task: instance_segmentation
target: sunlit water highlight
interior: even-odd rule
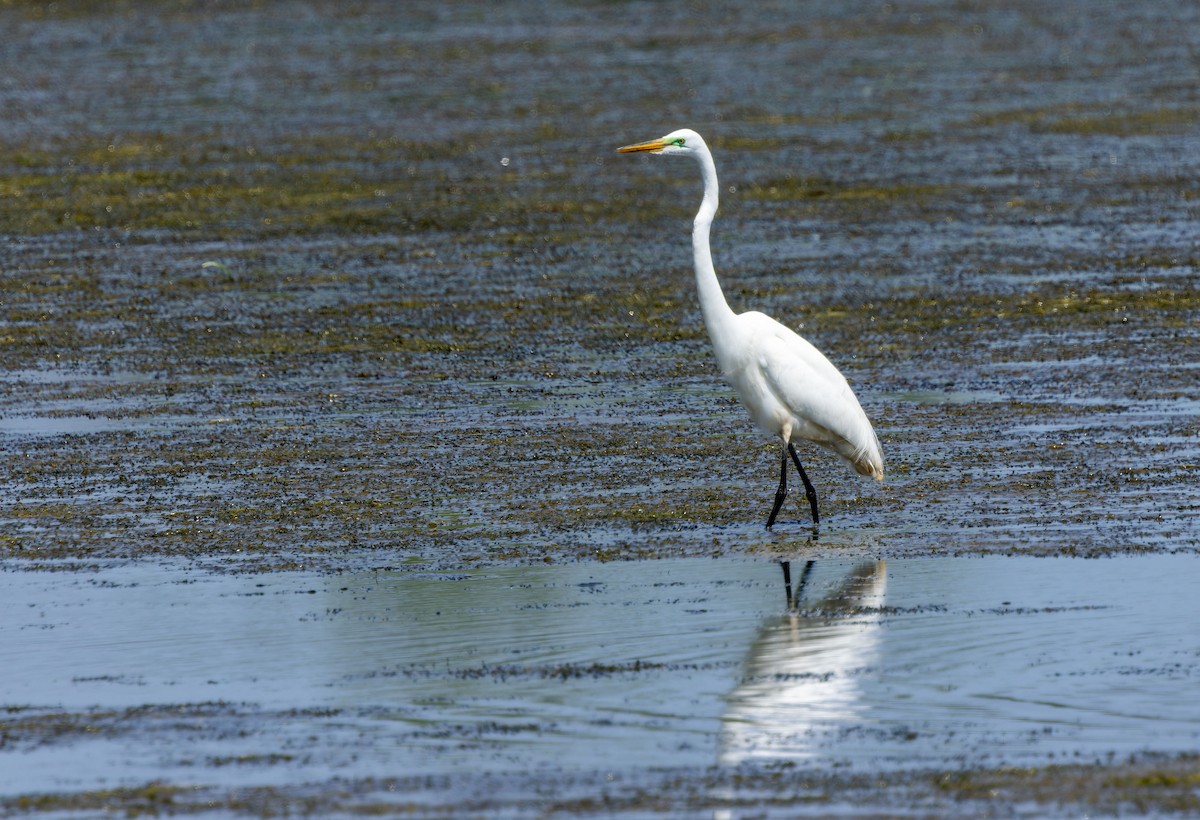
[[[817,562],[803,580],[798,612],[787,612],[780,567],[769,561],[699,559],[496,568],[450,575],[387,571],[335,576],[298,573],[230,577],[141,564],[86,575],[10,571],[0,575],[0,707],[22,707],[18,714],[122,715],[120,730],[12,744],[0,750],[0,793],[119,786],[169,776],[188,783],[298,783],[353,771],[354,776],[436,774],[460,770],[638,771],[649,767],[740,765],[782,760],[821,771],[1090,761],[1137,751],[1186,751],[1200,747],[1200,701],[1193,696],[1200,666],[1200,598],[1194,594],[1195,557],[1159,555],[1092,560],[1001,557]],[[172,721],[140,706],[208,704],[206,713]],[[800,586],[804,562],[792,565],[794,585]]]

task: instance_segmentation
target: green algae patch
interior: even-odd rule
[[[1005,803],[1028,801],[1043,805],[1080,806],[1091,812],[1119,813],[1130,811],[1143,815],[1167,814],[1191,815],[1200,809],[1200,760],[1194,755],[1167,756],[1147,755],[1131,758],[1124,763],[971,770],[941,775],[933,781],[938,789],[957,800]]]
[[[541,814],[605,813],[609,815],[690,812],[832,811],[849,804],[868,811],[942,816],[945,812],[982,817],[1020,805],[1052,817],[1086,813],[1190,816],[1200,809],[1197,799],[1198,769],[1194,755],[1174,757],[1143,756],[1120,762],[1042,767],[840,775],[809,772],[788,762],[701,771],[664,768],[635,783],[623,778],[618,793],[581,775],[565,776],[552,771],[539,773],[540,796],[536,804]],[[501,814],[528,809],[532,798],[519,796],[524,785],[519,775],[488,795],[452,779],[393,777],[375,778],[342,777],[325,784],[229,788],[201,785],[177,786],[159,782],[124,788],[0,798],[4,813],[35,816],[42,813],[91,812],[119,813],[129,817],[200,814],[223,811],[254,817],[273,817],[283,814],[372,816],[430,812],[433,800],[439,814]],[[208,763],[216,770],[229,766],[287,766],[289,754],[215,758]],[[513,735],[539,731],[534,724],[492,726],[494,735]],[[566,676],[622,674],[624,669],[564,670]],[[554,797],[543,796],[561,778],[562,791]],[[404,796],[420,790],[424,796],[419,806]],[[502,676],[507,672],[496,668],[484,674]]]
[[[1074,103],[1060,106],[1020,108],[974,114],[971,123],[977,127],[992,127],[1016,124],[1027,126],[1032,132],[1056,135],[1132,137],[1136,136],[1185,133],[1193,129],[1200,118],[1200,110],[1194,106],[1164,106],[1141,109],[1091,103]]]
[[[65,230],[173,231],[205,236],[227,236],[233,232],[298,233],[349,228],[368,234],[418,218],[399,205],[395,181],[379,179],[363,165],[360,171],[330,167],[331,159],[310,153],[263,156],[258,151],[234,150],[221,146],[189,156],[195,148],[138,145],[98,149],[91,145],[63,146],[53,154],[21,153],[16,162],[24,170],[7,178],[0,219],[24,233],[33,235]]]
[[[514,172],[496,173],[479,165],[464,175],[447,171],[445,160],[454,150],[439,143],[384,139],[359,140],[318,133],[306,137],[292,134],[287,141],[259,146],[230,144],[223,135],[156,135],[152,141],[108,143],[63,140],[52,148],[13,145],[0,167],[5,173],[0,186],[0,221],[23,234],[36,235],[68,230],[162,232],[211,238],[290,235],[350,231],[365,235],[404,230],[463,230],[492,223],[505,214],[536,212],[550,218],[570,214],[586,219],[601,213],[593,205],[566,198],[543,198],[535,202],[516,199],[505,188],[523,177]],[[529,174],[530,188],[540,188],[547,175]],[[419,195],[414,196],[414,179],[419,179]]]
[[[863,205],[874,203],[915,202],[932,200],[947,195],[951,190],[948,186],[933,184],[905,183],[891,184],[874,184],[863,182],[842,182],[826,179],[787,176],[756,183],[748,188],[745,193],[747,197],[772,202],[800,201],[827,198],[838,201]]]
[[[181,812],[191,813],[200,810],[198,805],[187,806],[193,801],[184,798],[196,793],[193,787],[177,786],[160,782],[153,782],[142,786],[80,792],[21,796],[0,801],[7,811],[21,814],[99,812],[106,814],[116,812],[128,818],[154,817]]]
[[[1192,107],[1160,108],[1150,110],[1106,110],[1093,113],[1080,113],[1046,121],[1043,126],[1049,133],[1118,136],[1122,137],[1168,133],[1187,133],[1193,130],[1200,120],[1200,108]]]

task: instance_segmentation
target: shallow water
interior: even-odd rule
[[[10,614],[0,626],[0,701],[8,705],[8,746],[0,752],[0,794],[110,788],[161,778],[226,786],[305,783],[347,773],[369,776],[541,771],[562,778],[599,771],[631,778],[666,766],[696,770],[787,762],[818,773],[1088,762],[1139,752],[1184,752],[1200,745],[1200,703],[1193,695],[1200,664],[1200,635],[1186,626],[1200,619],[1200,599],[1191,593],[1198,560],[1192,556],[1155,555],[1096,560],[1024,558],[829,560],[791,565],[799,608],[788,611],[780,566],[767,560],[691,559],[500,568],[451,574],[388,570],[333,576],[295,572],[258,576],[205,575],[167,566],[116,567],[84,579],[68,573],[0,574],[0,596]],[[72,715],[93,730],[37,732],[37,717]]]

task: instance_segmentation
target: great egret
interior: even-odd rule
[[[782,324],[758,311],[735,314],[727,303],[713,267],[709,241],[710,227],[718,206],[718,182],[713,156],[700,134],[683,128],[661,138],[618,148],[621,153],[645,152],[694,158],[700,166],[704,187],[703,199],[695,217],[692,236],[695,274],[702,313],[722,372],[759,428],[783,441],[780,480],[767,526],[771,528],[787,494],[788,459],[792,460],[804,484],[815,528],[819,524],[818,499],[793,444],[801,440],[810,440],[839,454],[859,474],[883,480],[884,462],[876,434],[844,376],[812,344]]]

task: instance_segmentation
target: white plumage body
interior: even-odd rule
[[[882,479],[884,470],[882,453],[871,424],[844,376],[815,346],[779,322],[757,311],[735,315],[732,325],[733,337],[713,337],[713,344],[722,373],[759,429],[788,443],[809,440],[837,452],[861,475]]]

